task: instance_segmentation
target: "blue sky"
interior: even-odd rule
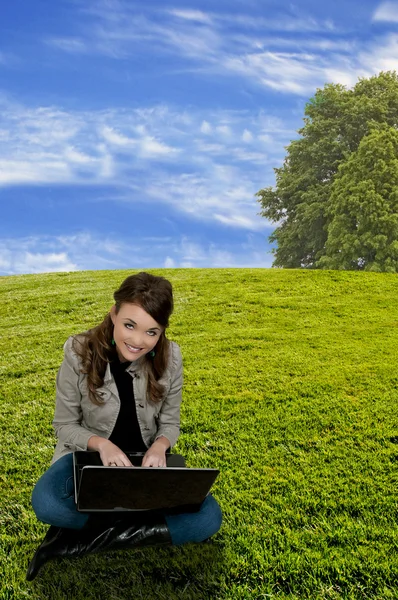
[[[131,0],[15,0],[2,11],[0,57],[0,189],[2,209],[0,224],[0,275],[93,269],[271,267],[272,259],[268,237],[276,226],[259,216],[260,207],[254,195],[260,188],[276,183],[273,168],[282,165],[286,147],[301,126],[305,102],[328,81],[353,86],[358,79],[398,67],[398,3],[340,0],[323,4],[315,0],[293,3],[252,0],[135,1]]]

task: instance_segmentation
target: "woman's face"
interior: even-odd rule
[[[127,303],[123,303],[118,314],[116,314],[115,305],[111,308],[110,312],[114,328],[113,337],[115,341],[118,355],[121,362],[133,361],[141,357],[151,351],[155,346],[164,328],[160,325],[146,312],[138,304]]]

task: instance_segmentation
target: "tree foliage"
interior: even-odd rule
[[[392,271],[397,271],[396,245],[397,235],[397,203],[395,197],[397,149],[396,132],[398,125],[398,75],[394,72],[387,72],[368,79],[361,79],[351,90],[339,84],[327,84],[306,104],[304,126],[299,130],[300,138],[289,143],[283,166],[276,169],[276,188],[269,187],[259,191],[257,195],[262,208],[261,215],[278,224],[269,239],[276,243],[274,266],[293,268],[323,268]]]
[[[357,151],[352,153],[348,160],[341,164],[333,182],[330,199],[326,213],[329,218],[328,233],[325,249],[326,254],[319,259],[319,266],[323,268],[398,272],[398,131],[394,128],[385,126],[374,130],[362,138]]]

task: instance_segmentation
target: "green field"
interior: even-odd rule
[[[151,547],[47,563],[33,582],[25,582],[26,567],[49,526],[38,522],[30,504],[31,488],[50,464],[55,441],[52,425],[56,374],[63,357],[63,344],[69,335],[86,330],[101,321],[113,302],[112,294],[126,276],[137,271],[93,271],[0,277],[1,361],[1,500],[0,599],[100,600],[249,599],[398,599],[397,472],[398,450],[398,277],[392,274],[268,269],[162,269],[149,272],[169,278],[174,286],[175,308],[168,336],[180,344],[184,360],[184,381],[181,434],[173,450],[184,455],[190,467],[218,467],[221,473],[213,489],[225,518],[212,543],[161,548]]]

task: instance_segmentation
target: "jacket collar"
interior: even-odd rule
[[[129,372],[133,377],[137,373],[144,371],[146,359],[144,354],[143,356],[136,360],[131,362],[128,368],[126,368],[126,372]],[[104,383],[112,380],[113,376],[110,367],[110,363],[107,363],[106,370],[104,378]]]

